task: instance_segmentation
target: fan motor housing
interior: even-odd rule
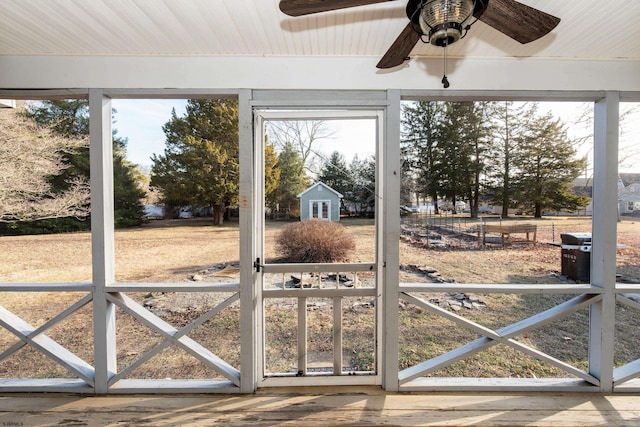
[[[460,24],[452,22],[442,24],[435,27],[431,30],[428,35],[430,43],[436,46],[443,47],[450,45],[460,39],[462,34],[462,27]]]
[[[451,44],[459,40],[462,35],[463,28],[460,24],[453,22],[444,23],[436,26],[430,30],[428,34],[423,31],[420,24],[420,12],[423,6],[431,0],[409,0],[406,9],[407,16],[411,22],[414,30],[421,35],[427,36],[432,44],[438,46],[443,47]],[[473,12],[474,17],[479,18],[486,9],[490,0],[476,0]]]

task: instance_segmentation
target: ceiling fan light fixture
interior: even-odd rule
[[[463,36],[464,24],[472,17],[475,6],[475,0],[426,0],[421,3],[420,10],[419,24],[423,33],[428,35],[430,43],[437,46],[444,47],[456,42]]]

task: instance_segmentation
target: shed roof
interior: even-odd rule
[[[327,185],[319,181],[309,187],[305,190],[297,195],[298,199],[315,188],[319,186],[325,188],[331,192],[332,192],[339,198],[343,198],[344,196],[340,193],[334,189]]]

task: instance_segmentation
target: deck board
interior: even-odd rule
[[[345,388],[314,387],[302,388],[263,389],[252,395],[150,395],[91,397],[76,395],[26,394],[0,395],[0,424],[28,426],[67,425],[103,426],[110,425],[199,426],[226,423],[233,426],[286,425],[323,426],[357,425],[492,426],[640,426],[640,396],[632,394],[608,395],[585,393],[558,393],[554,394],[528,393],[387,393],[375,387],[351,387]]]

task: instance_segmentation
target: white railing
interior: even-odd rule
[[[130,392],[240,392],[240,370],[220,358],[211,350],[189,337],[189,333],[221,313],[225,309],[239,300],[240,284],[165,284],[121,283],[106,287],[105,295],[107,303],[119,308],[123,314],[129,315],[161,337],[161,341],[146,351],[121,371],[109,372],[105,378],[109,392],[117,393]],[[23,347],[30,346],[74,375],[76,378],[0,378],[0,391],[56,391],[94,393],[98,372],[94,366],[81,358],[46,334],[48,330],[94,301],[94,287],[90,284],[28,284],[0,284],[0,301],[3,292],[75,292],[87,294],[41,326],[35,327],[0,305],[0,325],[20,340],[0,354],[0,362],[13,355]],[[194,292],[227,293],[231,295],[181,328],[176,328],[128,296],[128,292]],[[225,379],[179,380],[157,380],[129,378],[136,369],[170,346],[174,346],[188,353],[205,366],[221,375]],[[107,341],[107,353],[116,355],[118,350],[114,332]]]
[[[628,385],[632,390],[637,391],[640,386],[640,362],[640,358],[613,369],[613,381],[614,389],[625,389]],[[616,302],[619,304],[635,310],[640,310],[640,303],[632,299],[628,298],[625,294],[640,294],[640,285],[636,284],[637,285],[618,285],[616,288]]]
[[[400,390],[423,390],[453,388],[458,389],[463,381],[451,378],[447,383],[446,378],[426,378],[429,374],[486,350],[496,345],[501,344],[514,349],[549,365],[560,369],[581,380],[581,386],[587,389],[600,386],[600,380],[591,374],[516,340],[515,338],[552,323],[602,300],[602,289],[585,285],[474,285],[406,283],[400,286],[400,298],[423,309],[427,312],[443,317],[455,324],[482,336],[468,343],[399,372]],[[486,294],[490,293],[539,294],[563,294],[575,296],[563,303],[527,318],[495,330],[486,327],[428,301],[414,294],[427,292],[469,292]],[[545,388],[551,384],[555,387],[562,383],[573,388],[578,384],[574,379],[543,379],[539,381],[526,381],[526,388]],[[489,388],[498,386],[494,379],[487,381],[480,379],[467,379],[467,387],[474,383],[476,387],[481,386]],[[522,380],[514,380],[511,385],[523,387]],[[501,381],[500,388],[508,385],[506,381]],[[492,382],[491,386],[484,383]]]
[[[603,289],[588,285],[498,285],[402,283],[399,290],[398,298],[482,336],[456,348],[398,372],[399,391],[459,390],[471,387],[489,389],[598,391],[602,385],[599,377],[520,342],[514,338],[549,325],[577,311],[603,302]],[[223,309],[240,300],[240,284],[154,284],[123,283],[106,287],[106,300],[160,336],[161,340],[120,371],[111,373],[107,381],[109,393],[148,392],[239,392],[241,371],[219,357],[212,351],[189,337],[191,331],[221,313]],[[297,373],[274,373],[263,385],[292,385],[291,377],[306,377],[304,384],[322,383],[322,376],[344,376],[342,332],[342,302],[344,298],[357,297],[377,298],[378,292],[375,287],[344,287],[337,283],[324,288],[293,288],[263,289],[264,301],[279,298],[291,298],[297,301]],[[93,287],[89,284],[44,284],[16,283],[0,285],[0,297],[2,292],[53,292],[78,293],[82,297],[37,328],[0,305],[0,325],[17,337],[18,341],[0,353],[0,362],[15,354],[19,349],[29,346],[72,373],[74,378],[0,378],[0,390],[8,392],[38,391],[95,393],[96,368],[48,336],[46,332],[94,301]],[[574,295],[570,299],[532,316],[495,330],[484,326],[428,301],[420,294],[453,292]],[[432,373],[490,348],[500,343],[570,374],[567,378],[516,379],[504,378],[476,379],[429,377]],[[230,293],[227,298],[181,328],[175,328],[127,295],[134,292],[197,292]],[[330,372],[310,372],[307,368],[307,302],[309,298],[330,298],[333,304],[333,365]],[[182,349],[207,367],[221,375],[223,379],[177,380],[155,380],[130,378],[136,369],[170,346]],[[329,272],[355,274],[375,270],[375,264],[321,266],[270,265],[263,268],[271,273]],[[640,359],[612,369],[614,391],[637,391],[640,374]],[[640,303],[628,298],[624,294],[640,292],[640,285],[625,285],[617,288],[615,302],[640,311]],[[354,372],[348,374],[365,376],[356,384],[376,384],[375,380],[366,378],[376,372]],[[116,341],[108,343],[116,353]]]
[[[327,264],[268,264],[261,266],[265,275],[282,275],[282,280],[279,287],[264,285],[262,295],[265,307],[277,299],[285,298],[294,299],[297,313],[297,338],[296,359],[297,367],[294,372],[267,372],[266,366],[262,368],[265,377],[261,385],[287,385],[315,383],[319,385],[324,383],[331,384],[339,382],[336,378],[330,379],[326,377],[349,376],[349,383],[366,384],[376,384],[375,380],[377,360],[373,362],[374,370],[360,370],[356,367],[350,367],[345,371],[343,356],[344,352],[343,339],[343,301],[348,298],[367,298],[374,301],[377,299],[376,263],[329,263]],[[323,369],[309,369],[308,363],[309,349],[309,323],[308,319],[309,303],[313,299],[329,299],[331,303],[332,367]],[[378,359],[378,352],[375,348],[378,335],[374,332],[370,337],[375,359]],[[287,275],[298,280],[298,287],[285,287]],[[359,276],[364,273],[372,275],[368,284],[363,283]],[[341,278],[350,278],[348,286],[341,282]],[[375,329],[375,315],[372,320],[371,329]],[[307,284],[304,280],[312,280]],[[266,339],[262,342],[266,347]]]

